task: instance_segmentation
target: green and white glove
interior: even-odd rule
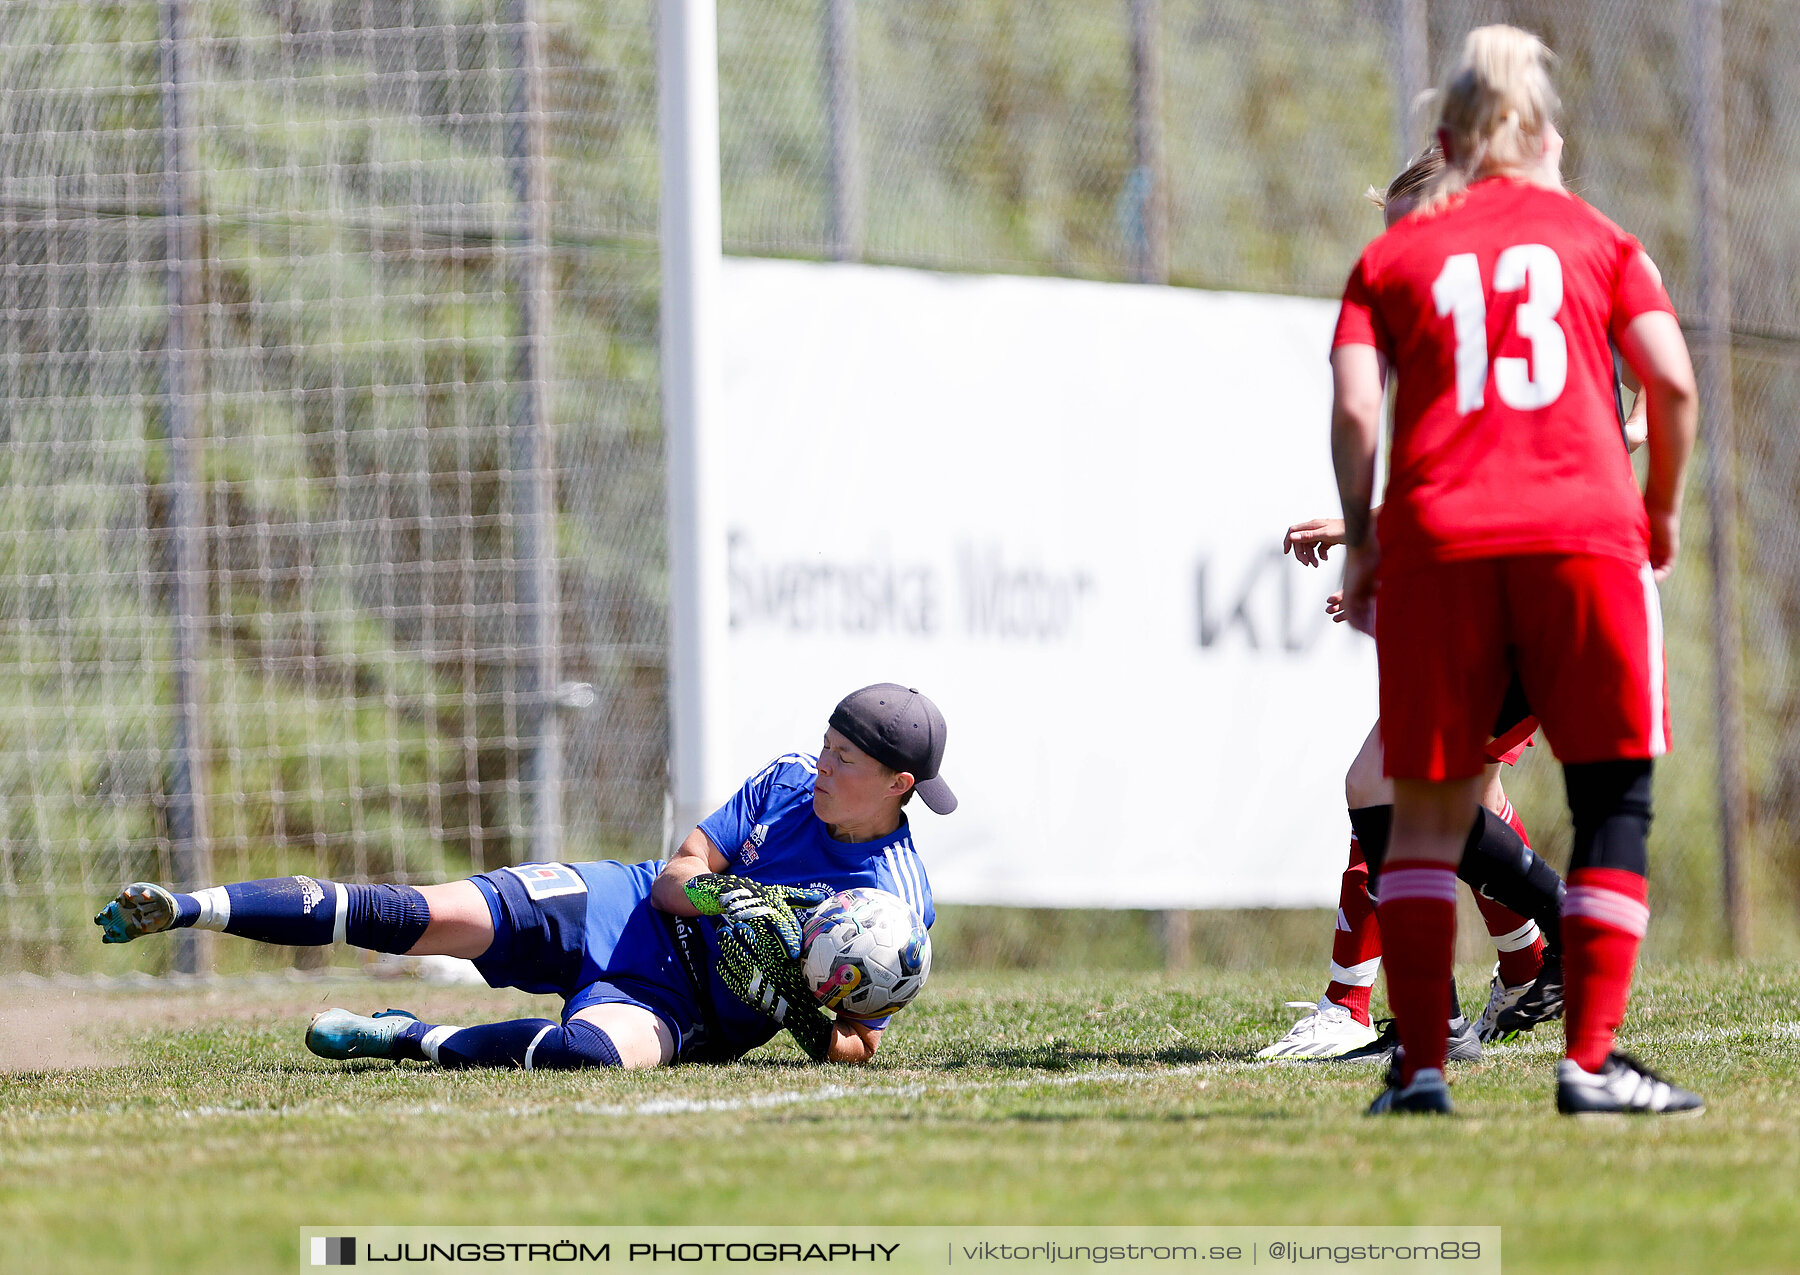
[[[772,968],[776,958],[798,959],[801,950],[802,926],[795,905],[805,912],[825,901],[829,893],[823,890],[767,884],[731,874],[705,873],[692,878],[683,886],[687,897],[702,915],[721,917],[729,927],[739,929],[749,937],[749,948],[758,962]]]
[[[742,926],[729,924],[721,927],[718,936],[720,952],[718,971],[723,982],[740,1000],[788,1030],[807,1055],[818,1063],[826,1060],[832,1037],[832,1018],[819,1008],[796,960],[778,956],[772,964],[764,965],[754,957]]]

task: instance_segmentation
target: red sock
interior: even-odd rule
[[[1402,1083],[1409,1083],[1418,1069],[1443,1067],[1447,1048],[1447,1025],[1450,1008],[1449,983],[1453,962],[1456,910],[1456,874],[1450,864],[1423,860],[1392,860],[1385,865],[1380,877],[1378,915],[1384,941],[1388,991],[1403,1051]]]
[[[1537,923],[1476,892],[1475,900],[1497,951],[1500,977],[1507,986],[1516,986],[1531,982],[1542,968],[1545,942]],[[1530,840],[1524,825],[1510,801],[1503,798],[1503,807],[1499,813],[1529,848]]]
[[[1510,800],[1503,795],[1500,816],[1515,832],[1529,849],[1531,845],[1528,833],[1524,824]]]
[[[1325,993],[1327,999],[1349,1010],[1357,1022],[1370,1025],[1370,1000],[1381,957],[1381,938],[1375,915],[1375,904],[1368,892],[1368,869],[1357,838],[1353,833],[1349,864],[1342,876],[1331,962],[1331,979]]]
[[[1598,1071],[1611,1051],[1615,1033],[1626,1011],[1635,959],[1649,920],[1646,878],[1620,869],[1586,868],[1571,872],[1561,914],[1565,968],[1566,1055],[1590,1073]]]

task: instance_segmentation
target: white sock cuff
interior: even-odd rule
[[[428,1059],[436,1065],[439,1061],[439,1049],[450,1037],[462,1029],[457,1026],[445,1025],[432,1028],[425,1034],[420,1043],[421,1049]]]
[[[550,1033],[559,1029],[555,1024],[549,1024],[542,1028],[534,1037],[528,1046],[523,1059],[523,1069],[527,1071],[533,1070],[534,1056],[539,1043]]]
[[[200,906],[200,911],[191,928],[220,932],[224,931],[230,919],[231,907],[229,896],[224,886],[214,886],[197,891],[192,894]]]
[[[1455,905],[1457,879],[1454,868],[1447,864],[1385,871],[1380,880],[1381,899],[1384,904],[1404,900],[1438,901]]]
[[[1537,941],[1541,932],[1536,922],[1528,919],[1521,927],[1509,933],[1489,936],[1498,952],[1509,953],[1527,948]]]
[[[348,900],[346,888],[341,884],[334,882],[329,882],[335,893],[335,905],[336,909],[333,926],[333,943],[342,944],[346,942]]]
[[[1563,918],[1578,917],[1617,929],[1640,939],[1647,933],[1649,906],[1623,894],[1595,886],[1572,886],[1566,893],[1562,909]]]
[[[1334,961],[1330,963],[1330,981],[1353,987],[1369,987],[1375,983],[1381,962],[1381,957],[1377,956],[1348,967],[1342,966]]]

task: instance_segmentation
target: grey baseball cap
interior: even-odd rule
[[[880,683],[854,691],[838,703],[828,723],[855,746],[892,770],[910,772],[914,777],[916,790],[928,808],[944,816],[957,809],[957,798],[939,774],[946,738],[946,726],[943,716],[933,702],[916,689],[893,683]]]

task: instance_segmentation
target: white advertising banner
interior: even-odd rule
[[[742,775],[784,750],[814,751],[831,707],[845,691],[880,680],[917,686],[937,702],[949,723],[944,775],[962,804],[949,818],[908,807],[938,899],[959,902],[1128,908],[1331,905],[1348,848],[1341,778],[1377,711],[1373,643],[1324,616],[1338,565],[1307,571],[1279,551],[1286,524],[1338,511],[1328,454],[1330,302],[1007,276],[977,277],[849,265],[729,259],[724,272],[721,496],[728,530],[730,752]]]

